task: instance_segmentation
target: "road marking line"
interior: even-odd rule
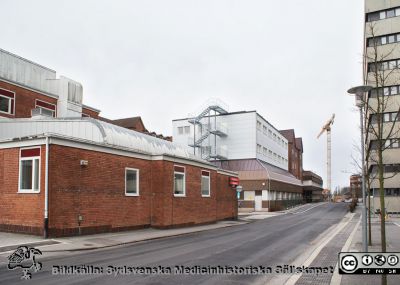
[[[353,239],[359,226],[361,222],[361,215],[360,218],[355,227],[346,241],[345,245],[342,247],[341,252],[348,252],[349,249]],[[343,275],[339,275],[338,270],[338,263],[336,263],[336,264],[332,278],[330,284],[333,285],[341,284],[342,276]]]
[[[319,204],[318,204],[312,207],[300,212],[294,212],[296,211],[290,212],[287,213],[294,214],[301,214],[306,212],[316,207],[323,205],[325,205],[327,202]]]
[[[308,267],[326,245],[343,229],[346,227],[353,218],[355,214],[353,213],[349,213],[344,216],[344,217],[334,229],[330,230],[330,231],[327,235],[326,233],[327,238],[325,240],[321,241],[319,245],[314,249],[309,257],[304,261],[303,265],[307,267]],[[295,274],[290,277],[285,283],[285,285],[293,285],[299,280],[302,275],[303,274]],[[347,216],[348,220],[344,222],[345,221],[343,221]]]

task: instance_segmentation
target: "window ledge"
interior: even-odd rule
[[[40,193],[40,189],[39,191],[27,190],[18,190],[18,192],[16,193],[21,194],[38,194]]]
[[[136,197],[141,196],[137,193],[138,194],[129,193],[125,193],[125,196],[132,197]]]
[[[174,197],[186,197],[186,195],[184,194],[174,194]]]
[[[202,195],[203,198],[211,198],[211,195]]]

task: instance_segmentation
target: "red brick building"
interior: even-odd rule
[[[61,236],[116,231],[152,226],[161,228],[210,223],[220,220],[237,218],[237,207],[236,192],[229,184],[229,177],[238,177],[235,173],[222,170],[204,161],[193,158],[182,149],[170,142],[89,118],[65,120],[52,119],[44,120],[20,119],[0,121],[0,199],[2,203],[0,210],[0,230],[5,231],[39,234],[46,232],[50,236]]]
[[[229,183],[229,177],[237,177],[236,173],[219,169],[205,161],[194,158],[184,149],[161,136],[147,131],[140,117],[112,120],[99,117],[99,110],[82,104],[83,89],[81,84],[62,76],[57,78],[55,71],[0,49],[0,140],[0,230],[4,231],[39,234],[52,237],[125,230],[152,226],[162,228],[209,223],[219,220],[237,218],[237,204],[236,193]]]
[[[307,203],[323,201],[324,200],[323,189],[323,181],[321,177],[315,173],[311,171],[303,171],[303,185],[304,199]]]
[[[302,138],[296,138],[295,135],[294,129],[290,129],[286,130],[281,130],[280,132],[288,141],[288,171],[294,175],[297,179],[302,180],[303,166],[303,147]]]
[[[357,198],[362,198],[362,180],[361,175],[351,175],[350,178],[350,188],[352,195]]]

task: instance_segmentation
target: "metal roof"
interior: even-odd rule
[[[238,172],[240,179],[245,180],[264,180],[269,179],[286,183],[299,186],[302,186],[302,182],[289,172],[285,170],[264,162],[257,159],[244,159],[240,160],[236,160],[218,161],[213,164],[224,169],[228,169],[232,171]]]
[[[111,147],[124,148],[133,151],[153,155],[168,155],[187,158],[209,164],[207,162],[194,157],[184,146],[121,127],[102,121],[91,118],[50,118],[42,119],[30,118],[28,119],[0,119],[0,140],[4,140],[32,136],[55,134],[79,141],[85,141],[100,144]]]

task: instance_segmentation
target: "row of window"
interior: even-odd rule
[[[15,93],[11,91],[4,89],[0,88],[0,113],[6,113],[4,114],[14,115],[15,113]],[[36,99],[35,102],[35,108],[39,108],[41,109],[46,113],[54,117],[56,117],[56,110],[57,108],[55,104],[53,104],[40,100]]]
[[[31,193],[40,192],[40,148],[27,148],[25,149],[21,149],[20,154],[19,188],[19,192]],[[125,168],[125,196],[139,196],[139,191],[140,183],[139,185],[140,170],[133,168]],[[181,166],[174,166],[174,196],[186,196],[186,182],[185,167]],[[210,171],[201,170],[201,195],[204,197],[210,197]]]
[[[399,112],[386,112],[388,113],[376,114],[372,114],[371,119],[371,123],[374,124],[378,122],[379,115],[381,118],[382,122],[391,122],[400,121],[400,117],[398,113]]]
[[[257,144],[257,153],[261,154],[266,157],[268,157],[273,160],[283,164],[288,163],[288,160],[274,152],[271,151],[273,150],[268,150],[267,148],[263,147],[259,144]]]
[[[395,7],[385,10],[378,11],[372,12],[367,14],[367,22],[370,22],[398,16],[400,16],[400,7]]]
[[[0,88],[0,112],[3,113],[12,115],[14,114],[15,106],[15,93],[11,91]]]
[[[386,164],[382,167],[384,167],[383,171],[385,172],[383,173],[399,173],[400,171],[400,164]],[[374,175],[378,173],[378,167],[377,165],[373,165],[371,168],[371,173]]]
[[[288,148],[288,144],[282,139],[274,132],[266,126],[264,125],[259,121],[257,121],[257,130],[260,131],[262,130],[264,135],[268,136],[271,139],[276,142],[283,147]]]
[[[370,38],[368,38],[367,42],[367,46],[370,47],[378,46],[383,45],[399,42],[400,42],[400,34],[391,34],[389,35],[384,35],[376,37]]]
[[[400,196],[400,188],[385,188],[385,196]],[[372,188],[374,197],[379,197],[380,195],[380,190],[378,188],[374,188],[373,190]]]
[[[377,62],[373,62],[368,64],[368,72],[382,71],[395,69],[399,68],[400,64],[400,59],[394,59],[392,60],[383,61]]]
[[[183,126],[176,128],[178,129],[178,133],[179,135],[188,134],[190,133],[190,126]]]
[[[400,139],[396,138],[392,139],[386,139],[384,142],[384,148],[399,148],[400,146]],[[370,149],[373,150],[375,150],[379,148],[379,140],[372,140],[370,145]]]
[[[391,96],[400,94],[400,85],[392,85],[394,86],[389,86],[381,88],[376,88],[372,89],[369,93],[369,95],[371,98],[375,98],[378,96]]]

